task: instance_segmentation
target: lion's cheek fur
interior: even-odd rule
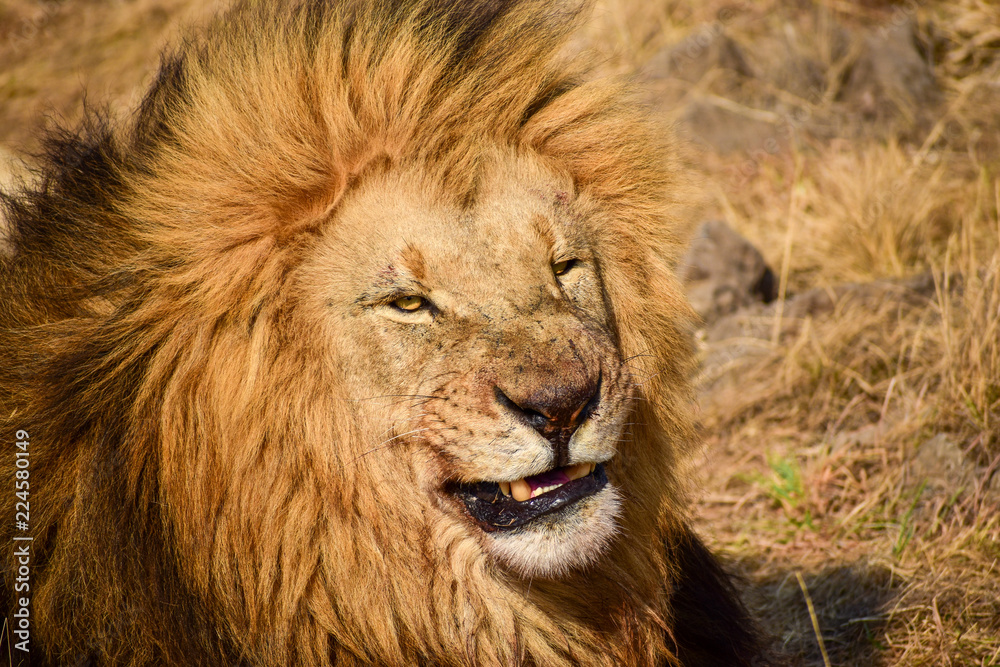
[[[298,637],[300,649],[313,636],[316,655],[304,662],[322,662],[326,634],[335,639],[342,650],[386,664],[411,665],[422,655],[444,653],[487,624],[482,646],[493,646],[489,639],[514,644],[515,625],[509,605],[498,605],[487,623],[483,615],[512,592],[498,582],[498,574],[476,538],[442,507],[430,500],[427,473],[416,469],[406,448],[375,455],[365,447],[377,447],[379,429],[363,418],[364,412],[348,414],[351,403],[333,397],[352,393],[338,388],[337,366],[314,358],[323,351],[269,346],[248,350],[239,340],[241,331],[216,330],[207,363],[199,367],[177,359],[161,398],[161,494],[181,565],[199,598],[212,601],[218,621],[236,636],[255,638],[258,656],[279,655],[289,637]],[[304,397],[291,389],[306,379],[308,386],[326,388]],[[425,598],[430,590],[436,603],[428,607],[408,602]],[[481,664],[491,664],[487,657],[494,648],[482,649]],[[261,400],[263,396],[296,397],[291,400]],[[187,349],[205,353],[198,343]]]

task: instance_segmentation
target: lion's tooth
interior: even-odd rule
[[[532,495],[530,486],[523,478],[510,483],[510,490],[513,497],[517,502],[522,502],[530,499]]]
[[[499,482],[499,487],[504,496],[511,497],[511,482]]]
[[[567,476],[570,480],[576,480],[585,477],[591,473],[593,468],[593,464],[587,463],[581,463],[572,466],[566,469],[565,472]]]
[[[597,463],[590,463],[589,465],[589,469],[588,474],[590,474],[594,472],[596,468]]]
[[[531,496],[533,498],[558,488],[563,485],[558,483],[547,486],[537,488],[532,491]]]

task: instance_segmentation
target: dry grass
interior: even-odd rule
[[[787,302],[739,314],[739,337],[707,338],[702,420],[710,454],[704,459],[702,527],[747,580],[750,599],[796,664],[825,664],[813,621],[819,626],[831,665],[1000,665],[1000,290],[1000,115],[1000,31],[1000,6],[977,0],[955,3],[790,3],[662,3],[654,21],[649,5],[610,0],[605,39],[634,45],[625,53],[606,47],[610,69],[637,71],[654,82],[659,102],[702,147],[696,165],[706,176],[705,216],[723,217],[755,242],[783,278]],[[897,39],[929,64],[926,79],[917,78],[906,59],[870,46],[869,37],[885,44]],[[909,76],[909,89],[877,71],[887,61]],[[703,47],[670,51],[674,45],[701,34]],[[722,112],[723,123],[705,123],[701,117]],[[668,26],[651,38],[641,31],[653,25]]]
[[[73,123],[81,117],[84,104],[110,105],[114,109],[123,110],[136,102],[143,86],[154,72],[160,48],[177,34],[179,25],[208,15],[225,4],[220,0],[194,2],[190,0],[112,0],[105,2],[90,0],[10,0],[0,4],[0,142],[23,153],[37,150],[39,132],[54,121]]]
[[[746,579],[748,598],[796,664],[824,665],[815,627],[819,628],[831,665],[1000,665],[1000,249],[1000,5],[988,0],[950,2],[723,0],[704,2],[603,0],[591,26],[575,46],[600,53],[608,71],[635,75],[647,83],[652,101],[698,148],[690,164],[704,176],[703,216],[723,217],[758,245],[782,278],[784,301],[739,315],[740,336],[706,341],[702,422],[710,454],[701,462],[701,530]],[[107,6],[82,0],[46,4],[16,0],[0,12],[0,142],[27,149],[44,107],[72,118],[79,106],[81,81],[111,100],[128,100],[178,20],[205,11],[191,0],[144,0]],[[10,41],[23,20],[56,7],[27,47]]]

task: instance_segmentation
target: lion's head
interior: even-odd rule
[[[420,508],[422,517],[466,533],[501,566],[525,577],[554,576],[595,561],[616,534],[621,495],[605,473],[623,442],[636,396],[636,381],[622,356],[602,273],[602,251],[589,227],[597,204],[579,196],[571,175],[530,152],[495,149],[482,155],[474,190],[457,200],[418,167],[386,171],[367,177],[344,200],[302,267],[310,298],[309,316],[319,322],[353,411],[371,425],[370,436],[348,454],[389,474],[395,500]]]
[[[34,432],[38,510],[37,637],[53,660],[91,654],[112,662],[439,665],[663,664],[685,644],[675,596],[691,567],[716,582],[715,566],[694,563],[677,491],[680,460],[690,444],[688,311],[670,267],[679,252],[675,206],[683,187],[668,144],[615,83],[587,82],[556,54],[583,8],[530,0],[468,3],[346,1],[241,5],[169,58],[134,120],[120,125],[92,119],[79,135],[56,140],[38,191],[8,200],[13,256],[3,267],[5,351],[14,362],[1,374],[5,426]]]

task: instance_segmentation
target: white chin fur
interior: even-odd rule
[[[609,484],[594,496],[580,501],[564,511],[541,517],[518,529],[487,534],[489,550],[496,559],[523,577],[557,578],[570,570],[588,566],[598,559],[619,529],[617,519],[620,513],[620,494]]]

